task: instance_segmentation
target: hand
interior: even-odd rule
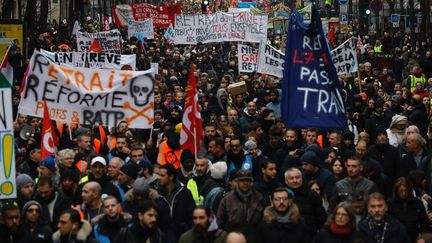
[[[289,154],[290,156],[295,157],[299,157],[299,154],[298,149],[293,150],[295,151],[290,151]]]
[[[428,202],[432,201],[432,197],[429,195],[425,193],[421,198],[424,200]]]

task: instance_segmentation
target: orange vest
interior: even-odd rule
[[[165,141],[161,143],[159,147],[159,151],[157,161],[159,164],[164,165],[165,163],[169,163],[173,165],[176,168],[174,169],[179,169],[180,167],[180,158],[181,150],[173,150],[168,146],[167,141]]]

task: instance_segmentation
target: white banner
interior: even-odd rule
[[[59,65],[66,65],[74,67],[85,67],[87,62],[89,68],[114,69],[123,70],[130,67],[134,71],[136,68],[136,54],[126,55],[122,55],[113,53],[109,53],[77,52],[51,52],[41,49],[41,53],[52,61]]]
[[[130,38],[134,36],[138,38],[139,39],[145,38],[150,39],[154,39],[154,34],[153,19],[149,18],[151,19],[146,19],[143,21],[137,21],[130,19],[128,21],[128,38]]]
[[[281,78],[283,77],[283,73],[284,67],[283,68],[284,58],[284,54],[278,50],[266,43],[265,41],[261,40],[259,51],[259,55],[257,68],[257,72],[263,73],[275,76]]]
[[[109,52],[115,52],[120,50],[121,48],[121,33],[117,29],[113,30],[95,33],[77,32],[77,43],[78,51],[89,51],[90,47],[94,40],[94,38],[98,40],[101,47],[102,51]]]
[[[126,121],[133,128],[151,128],[153,123],[154,97],[154,86],[153,69],[145,71],[136,71],[95,69],[61,66],[52,62],[39,52],[35,51],[30,62],[28,74],[19,108],[20,113],[38,117],[43,117],[43,99],[45,99],[50,110],[51,119],[71,123],[90,125],[103,124],[110,127],[114,127],[121,121]]]
[[[254,48],[246,45],[243,45],[239,43],[238,46],[238,66],[239,72],[250,73],[255,72],[258,61],[258,55],[259,49]]]
[[[332,56],[332,60],[336,69],[338,76],[342,76],[346,74],[352,73],[358,71],[358,63],[357,56],[355,48],[355,41],[352,37],[331,52]]]
[[[0,179],[1,183],[0,188],[0,199],[16,198],[16,185],[15,156],[15,151],[13,119],[12,102],[12,88],[0,88],[0,165]],[[7,82],[6,80],[3,81]]]
[[[233,41],[258,42],[263,39],[267,39],[267,31],[268,19],[267,15],[260,15],[247,12],[231,13],[217,12],[217,13],[206,15],[175,15],[175,44],[192,44],[216,42]]]

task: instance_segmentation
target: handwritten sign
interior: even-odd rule
[[[28,74],[21,101],[19,105],[19,112],[25,114],[38,117],[43,117],[43,100],[45,99],[50,110],[51,119],[72,123],[88,125],[103,124],[110,127],[115,127],[120,121],[126,120],[131,128],[151,128],[153,123],[154,95],[154,86],[153,69],[145,71],[130,71],[84,68],[63,66],[55,64],[39,52],[35,51],[29,65]]]
[[[74,67],[85,67],[87,62],[89,68],[114,69],[120,70],[131,67],[133,71],[136,69],[136,54],[128,55],[122,55],[114,53],[108,53],[74,52],[51,52],[41,49],[41,54],[45,55],[49,59],[57,64],[62,65],[66,65]]]
[[[261,15],[248,12],[231,13],[217,12],[216,13],[207,15],[175,15],[175,37],[174,39],[176,44],[196,44],[199,42],[204,43],[230,41],[258,42],[263,39],[267,39],[267,15]]]
[[[12,98],[12,90],[9,86],[9,88],[0,88],[0,165],[0,199],[16,198],[16,184],[15,177],[16,179],[15,163],[14,138],[13,123]],[[0,80],[0,82],[6,84],[7,80]],[[2,84],[0,87],[4,87]]]
[[[258,61],[258,49],[245,45],[239,43],[238,46],[238,66],[239,72],[250,73],[255,72]]]
[[[146,19],[143,21],[137,21],[131,20],[133,19],[128,20],[128,38],[130,38],[134,36],[136,37],[140,37],[150,39],[154,39],[154,34],[153,19],[149,18],[151,19]]]
[[[120,50],[121,46],[121,33],[116,29],[114,30],[106,31],[95,33],[77,32],[77,43],[78,51],[89,51],[91,45],[96,38],[101,46],[102,51],[109,52],[115,52]]]
[[[338,47],[332,51],[332,60],[338,74],[338,76],[343,76],[343,75],[352,73],[358,71],[358,63],[357,56],[355,48],[355,41],[352,37]]]
[[[260,44],[259,53],[259,59],[257,67],[257,72],[264,73],[275,76],[281,78],[283,77],[283,73],[284,67],[283,69],[284,58],[284,54],[280,51],[276,49],[264,41],[262,40]]]

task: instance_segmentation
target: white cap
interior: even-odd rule
[[[91,160],[91,165],[93,165],[98,162],[103,164],[105,167],[107,164],[106,159],[101,156],[97,156],[95,157]]]

